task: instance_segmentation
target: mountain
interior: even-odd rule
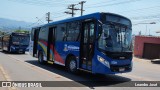
[[[20,21],[8,19],[2,18],[0,18],[0,30],[8,30],[6,31],[10,30],[8,31],[13,30],[15,30],[20,28],[23,29],[30,30],[31,27],[29,26],[33,23],[28,22]]]

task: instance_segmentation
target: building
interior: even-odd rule
[[[150,36],[135,36],[134,47],[134,55],[141,58],[154,59],[160,59],[160,37]]]

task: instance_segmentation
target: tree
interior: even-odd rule
[[[13,32],[24,33],[29,33],[29,31],[25,30],[17,30]]]

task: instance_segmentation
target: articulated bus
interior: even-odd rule
[[[86,15],[63,20],[54,22],[47,24],[39,26],[33,28],[31,33],[30,52],[33,56],[38,58],[38,62],[42,64],[47,63],[45,62],[52,63],[53,63],[65,66],[71,72],[77,72],[77,70],[81,70],[86,71],[93,73],[106,74],[113,74],[131,72],[132,70],[132,49],[131,45],[132,41],[131,34],[132,36],[132,26],[131,21],[127,18],[116,14],[110,13],[94,13],[92,14]]]
[[[2,46],[2,50],[5,51],[9,52],[9,53],[13,52],[22,53],[24,54],[26,50],[27,47],[29,46],[30,36],[29,34],[21,33],[17,33],[13,32],[13,33],[2,36],[2,41],[1,39]]]

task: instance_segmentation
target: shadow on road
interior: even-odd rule
[[[111,86],[117,84],[119,84],[131,81],[131,79],[124,77],[116,75],[107,75],[93,74],[81,71],[80,70],[78,74],[73,74],[67,71],[64,66],[61,66],[53,64],[54,65],[50,64],[42,65],[37,62],[39,61],[31,60],[27,60],[26,62],[39,67],[45,69],[49,71],[60,75],[67,78],[72,80],[78,83],[88,87],[96,87],[107,86]]]
[[[1,53],[13,55],[25,55],[26,53],[25,54],[23,53],[11,52],[4,51],[0,50]]]
[[[155,59],[150,61],[153,63],[154,64],[160,64],[160,59]]]

